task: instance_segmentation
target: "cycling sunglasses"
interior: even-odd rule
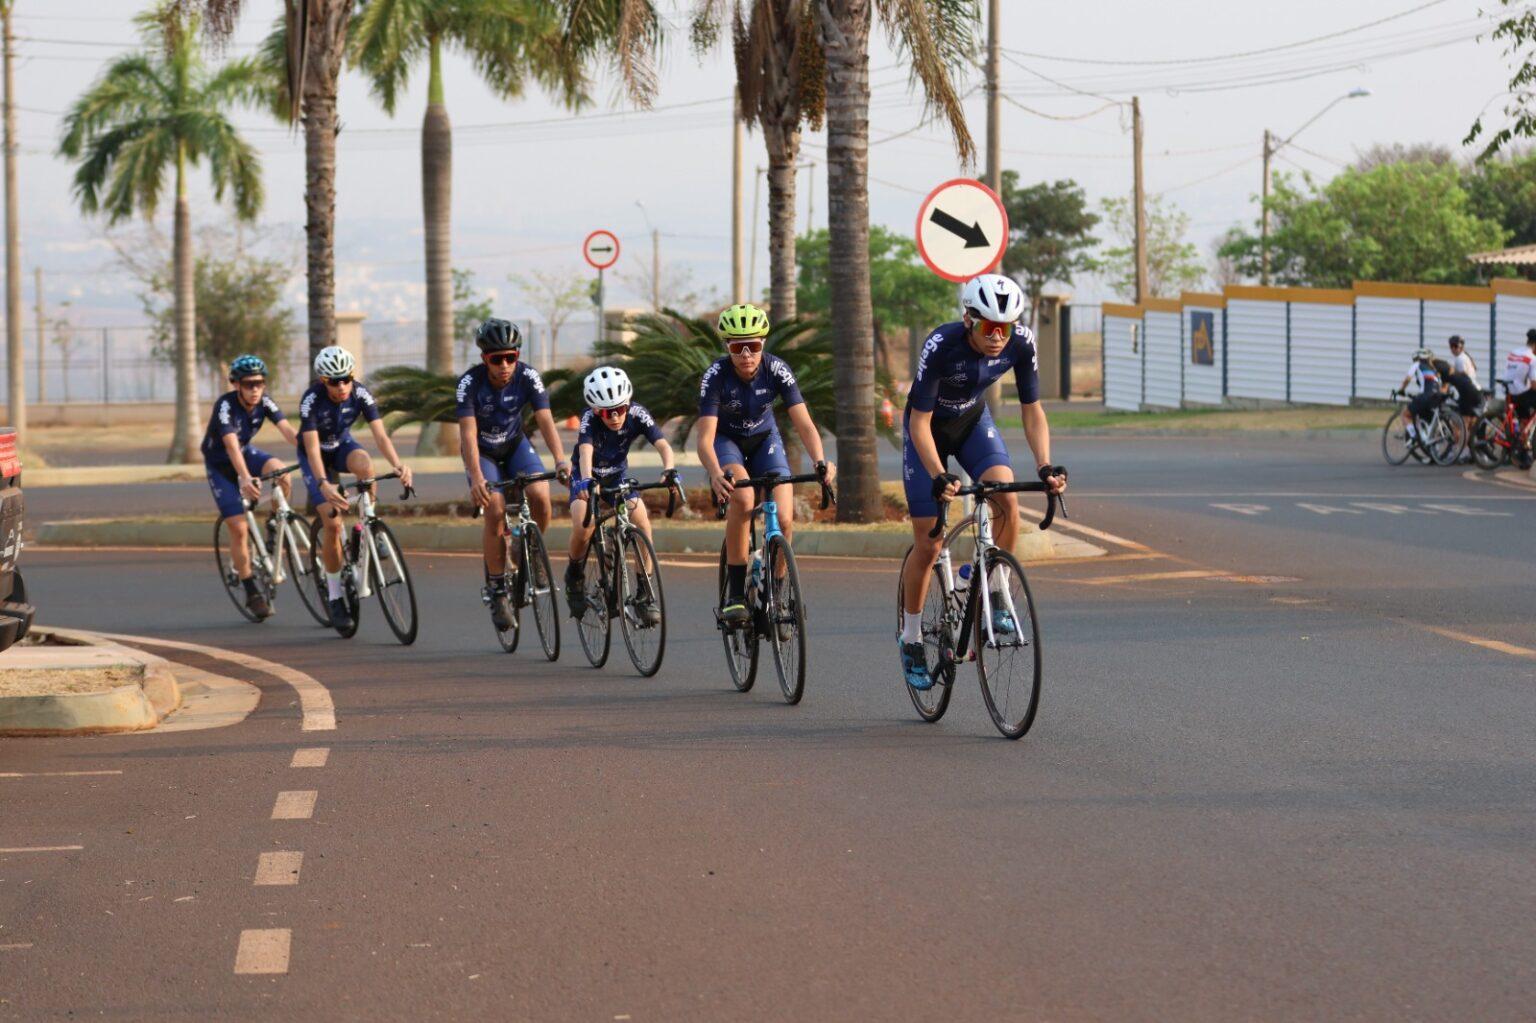
[[[763,349],[765,343],[759,339],[732,341],[727,343],[728,352],[733,355],[759,354]]]
[[[237,386],[241,389],[247,389],[254,390],[262,388],[266,386],[267,381],[262,378],[245,378],[237,381]]]
[[[339,386],[352,383],[354,378],[350,375],[335,377],[328,377],[324,378],[327,385],[334,386]]]
[[[519,358],[519,353],[515,351],[506,351],[508,352],[490,353],[485,355],[485,360],[489,365],[500,366],[515,364]]]
[[[981,318],[978,322],[981,327],[983,336],[998,339],[1005,339],[1012,334],[1013,324],[996,322]]]
[[[629,411],[629,403],[608,408],[600,408],[596,410],[599,415],[605,419],[614,420],[620,419]]]

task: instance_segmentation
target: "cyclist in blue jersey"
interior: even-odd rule
[[[584,379],[583,394],[589,407],[581,418],[576,447],[574,476],[570,490],[570,515],[572,528],[565,582],[571,617],[579,619],[585,611],[584,584],[585,557],[594,526],[584,526],[588,503],[598,486],[618,484],[628,471],[628,452],[633,443],[644,436],[661,456],[664,477],[669,481],[677,479],[673,452],[651,412],[633,399],[633,385],[625,371],[615,367],[597,367]],[[628,501],[632,521],[647,537],[651,537],[651,525],[645,504],[636,495]],[[651,594],[641,593],[638,610],[645,625],[654,626],[660,622],[660,613]]]
[[[1402,417],[1408,436],[1416,437],[1415,417],[1429,416],[1437,406],[1446,400],[1450,387],[1448,373],[1442,374],[1439,369],[1448,367],[1438,367],[1432,351],[1427,347],[1416,350],[1409,369],[1398,389],[1406,393],[1410,383],[1417,388],[1417,393],[1411,397],[1402,410]]]
[[[522,337],[516,325],[502,318],[489,318],[475,332],[482,361],[461,376],[456,391],[456,414],[459,423],[461,450],[472,501],[484,512],[483,555],[494,626],[503,633],[513,627],[513,611],[506,582],[507,564],[501,535],[505,525],[503,493],[491,490],[488,484],[508,480],[519,474],[544,472],[544,465],[524,432],[523,419],[530,408],[547,447],[555,455],[560,481],[569,480],[569,466],[551,413],[548,393],[537,370],[520,360]],[[547,530],[552,508],[548,482],[538,482],[526,487],[530,510],[541,531]]]
[[[355,360],[351,353],[339,346],[328,346],[318,353],[312,366],[317,380],[305,391],[300,404],[300,464],[312,504],[319,513],[323,529],[320,552],[327,583],[328,608],[332,622],[343,633],[351,628],[351,616],[342,592],[342,516],[349,504],[336,485],[343,470],[361,479],[373,477],[371,456],[351,436],[351,428],[360,416],[368,424],[376,445],[407,487],[411,486],[412,472],[402,461],[384,427],[374,396],[355,377]]]
[[[1023,292],[1011,278],[985,273],[968,282],[961,293],[962,319],[938,327],[924,343],[904,414],[903,478],[913,532],[913,552],[906,562],[902,584],[905,599],[899,641],[901,661],[908,684],[917,689],[932,688],[921,633],[921,615],[931,575],[944,538],[929,538],[941,503],[953,499],[960,485],[959,477],[949,471],[948,461],[953,456],[973,481],[1014,481],[1009,454],[982,396],[989,386],[1010,372],[1014,377],[1027,441],[1036,459],[1038,477],[1058,493],[1066,490],[1067,470],[1051,463],[1050,438],[1046,415],[1038,400],[1038,357],[1033,333],[1019,321],[1026,306]],[[1018,507],[1014,494],[1000,494],[990,499],[997,547],[1012,551],[1018,534]],[[1017,629],[1003,598],[993,596],[993,629],[1001,635]],[[1005,588],[1006,579],[987,580],[994,592]]]
[[[697,453],[717,502],[728,502],[726,530],[727,594],[719,615],[723,621],[737,625],[749,619],[744,593],[750,539],[749,524],[755,496],[751,487],[736,490],[731,480],[775,474],[791,475],[773,411],[773,403],[780,400],[805,449],[830,484],[836,479],[836,466],[825,459],[822,440],[786,361],[763,351],[770,324],[764,310],[749,304],[738,304],[723,311],[717,326],[730,354],[715,361],[702,376],[697,428]],[[772,498],[778,505],[780,526],[787,539],[793,540],[793,494],[790,485],[776,487]]]
[[[228,379],[236,388],[217,399],[201,446],[208,482],[229,535],[231,564],[246,591],[246,606],[258,620],[270,617],[271,608],[254,580],[244,501],[260,498],[260,484],[254,477],[284,468],[283,461],[250,444],[265,422],[271,421],[289,444],[297,444],[298,437],[275,401],[266,393],[267,367],[261,358],[244,354],[231,363]],[[276,482],[286,498],[291,484],[286,476]]]

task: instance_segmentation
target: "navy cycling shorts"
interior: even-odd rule
[[[787,476],[791,474],[785,453],[782,439],[777,430],[769,430],[764,433],[743,437],[733,437],[717,432],[714,442],[714,451],[718,462],[722,467],[735,464],[744,466],[750,477],[760,477],[775,474]]]
[[[245,508],[233,466],[228,462],[214,462],[205,459],[205,469],[209,485],[221,517],[227,518],[243,516]],[[248,470],[253,476],[260,474],[264,466],[276,457],[260,449],[248,445],[241,450]]]
[[[497,483],[509,480],[520,474],[537,474],[546,471],[544,464],[526,436],[519,436],[516,444],[507,452],[498,457],[486,454],[482,449],[478,457],[479,467],[487,483]]]
[[[334,483],[338,481],[340,472],[347,471],[347,461],[352,451],[364,450],[352,437],[346,436],[335,449],[322,449],[320,453],[325,473],[325,480]],[[309,460],[301,447],[299,451],[299,461],[311,504],[317,508],[326,502],[319,489],[321,480],[314,476]]]
[[[984,409],[974,425],[960,438],[955,441],[952,450],[938,438],[943,426],[942,421],[931,420],[941,459],[948,470],[950,455],[954,456],[965,473],[975,482],[986,470],[999,465],[1011,466],[1011,460],[1005,444],[988,410]],[[926,470],[916,452],[904,416],[903,474],[904,488],[911,518],[935,517],[938,513],[938,503],[932,492],[934,478]]]

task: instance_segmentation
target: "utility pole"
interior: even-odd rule
[[[660,312],[661,308],[660,293],[660,229],[652,228],[653,257],[652,280],[652,295],[653,311]]]
[[[1270,226],[1270,216],[1269,201],[1271,176],[1270,172],[1271,158],[1274,152],[1271,132],[1267,129],[1263,133],[1261,204],[1261,284],[1267,286],[1270,282],[1269,238]]]
[[[1000,110],[1000,34],[1001,0],[988,0],[988,46],[985,68],[987,107],[986,146],[986,183],[997,195],[1001,196]],[[992,268],[992,272],[1001,272],[1001,260]]]
[[[1147,225],[1143,169],[1143,124],[1138,97],[1132,97],[1134,178],[1133,193],[1135,228],[1134,246],[1135,250],[1135,304],[1141,304],[1148,295]]]
[[[732,303],[744,302],[743,199],[743,177],[744,127],[741,113],[739,89],[735,95],[733,110],[732,182]]]
[[[35,310],[38,342],[36,354],[37,399],[39,403],[46,402],[45,362],[44,358],[46,342],[46,326],[42,267],[35,267]]]
[[[0,30],[3,34],[4,93],[3,132],[6,220],[6,284],[8,407],[9,424],[21,433],[26,425],[23,347],[21,327],[21,293],[19,259],[19,232],[17,191],[12,18],[13,0],[0,0]]]

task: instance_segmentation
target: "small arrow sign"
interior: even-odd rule
[[[979,222],[974,222],[968,226],[944,210],[935,207],[928,218],[931,222],[963,239],[967,248],[985,247],[989,241]]]
[[[583,242],[583,257],[594,269],[605,270],[616,262],[619,252],[619,241],[612,232],[600,229],[590,233]]]
[[[960,283],[988,271],[1000,261],[1009,236],[1008,218],[1002,203],[994,192],[976,179],[960,178],[943,183],[929,193],[919,210],[915,231],[918,252],[931,270],[948,280]]]

